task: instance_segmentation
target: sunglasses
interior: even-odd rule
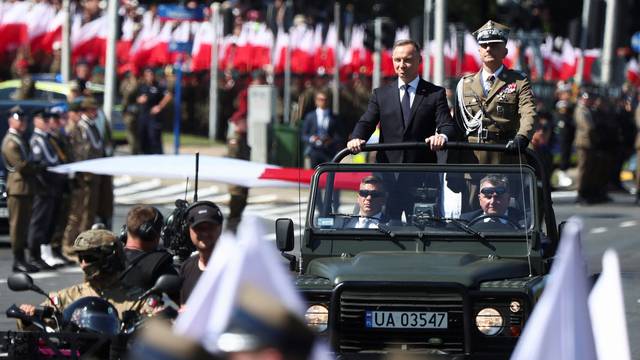
[[[91,263],[92,263],[96,262],[100,260],[100,257],[95,254],[89,253],[78,253],[78,258],[80,262]]]
[[[384,196],[384,192],[380,191],[370,190],[359,190],[358,193],[360,197],[367,198],[365,197],[370,196],[373,198],[379,198]]]
[[[483,195],[488,198],[492,197],[492,196],[496,195],[500,196],[506,193],[506,191],[507,191],[505,187],[486,187],[482,189],[481,188],[480,193]]]

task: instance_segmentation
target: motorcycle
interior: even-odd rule
[[[166,294],[179,289],[181,282],[176,275],[164,275],[159,278],[154,286],[139,296],[134,304],[120,315],[114,306],[105,299],[91,296],[78,299],[61,311],[48,294],[35,284],[30,276],[24,273],[15,273],[8,278],[7,285],[13,291],[33,291],[47,298],[51,306],[44,306],[40,309],[36,309],[33,315],[26,314],[15,303],[6,310],[6,317],[18,319],[34,331],[10,331],[0,332],[0,357],[11,359],[60,359],[101,358],[118,359],[126,353],[128,341],[144,324],[148,317],[139,315],[139,310],[146,300],[153,296],[163,309],[153,315],[176,318],[178,307]]]

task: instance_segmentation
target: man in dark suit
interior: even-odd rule
[[[436,155],[433,151],[440,150],[449,138],[456,137],[456,126],[450,115],[445,93],[445,89],[423,80],[418,75],[421,58],[419,45],[415,41],[406,39],[396,42],[393,48],[392,57],[395,71],[398,76],[398,80],[374,90],[369,101],[368,109],[356,124],[352,133],[352,138],[346,146],[354,153],[360,152],[362,146],[374,131],[378,123],[380,127],[380,143],[411,142],[419,142],[424,141],[429,143],[432,151],[416,150],[378,152],[377,161],[381,163],[395,162],[404,163],[436,163]]]
[[[319,164],[330,161],[337,152],[341,146],[341,139],[342,137],[340,125],[337,119],[332,113],[328,106],[328,96],[327,92],[323,90],[318,90],[315,95],[315,102],[316,108],[305,115],[302,130],[302,140],[306,147],[305,154],[309,156],[311,168],[315,168]]]
[[[460,219],[468,221],[472,223],[486,223],[490,226],[503,224],[508,226],[520,228],[523,223],[523,212],[516,208],[509,206],[511,195],[509,187],[509,182],[507,176],[496,174],[489,174],[480,180],[480,190],[478,194],[480,209],[473,211],[461,214]]]

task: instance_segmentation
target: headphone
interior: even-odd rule
[[[151,241],[160,236],[161,231],[164,224],[164,218],[161,212],[155,207],[151,207],[154,212],[154,219],[146,221],[140,225],[136,231],[131,231],[132,234],[138,237],[143,241]],[[127,234],[129,230],[125,221],[122,227],[119,237],[123,244],[126,244]]]

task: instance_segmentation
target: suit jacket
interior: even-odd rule
[[[5,165],[8,170],[7,183],[7,191],[9,195],[33,195],[35,190],[35,177],[43,168],[31,161],[30,156],[30,149],[28,143],[19,136],[8,131],[2,142],[2,155]]]
[[[454,139],[457,133],[457,129],[450,115],[445,93],[445,89],[420,79],[411,109],[411,117],[407,128],[405,128],[402,115],[400,94],[397,81],[392,81],[391,83],[374,90],[369,100],[368,109],[356,124],[351,138],[368,139],[374,131],[379,122],[380,126],[380,143],[413,142],[422,142],[428,137],[435,134],[436,130],[440,133],[444,134],[450,139]],[[427,150],[419,150],[417,151],[380,151],[377,155],[377,161],[383,163],[393,162],[402,163],[433,163],[437,161],[435,152]]]
[[[309,139],[313,135],[319,135],[318,129],[316,109],[306,114],[304,118],[301,138],[307,149],[307,152],[316,151],[322,151],[331,156],[335,155],[339,149],[340,146],[345,146],[342,143],[342,133],[339,121],[330,111],[329,114],[329,122],[327,132],[332,141],[327,146],[317,147],[313,144],[311,144]]]

